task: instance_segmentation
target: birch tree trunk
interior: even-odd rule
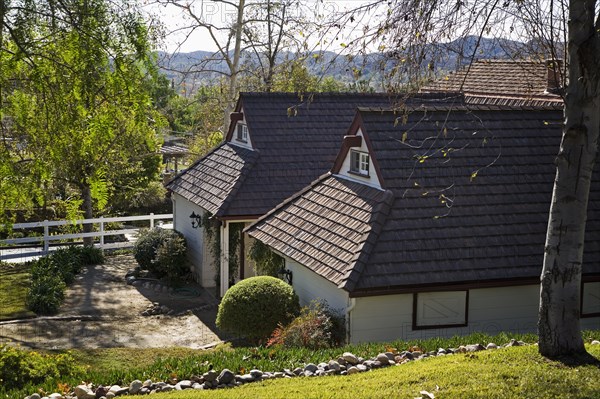
[[[227,103],[225,109],[223,131],[225,135],[228,130],[230,122],[230,113],[234,110],[236,98],[237,97],[238,85],[237,81],[240,67],[242,32],[244,25],[244,16],[245,0],[239,0],[237,11],[237,16],[235,26],[235,41],[233,58],[229,64],[230,74]]]
[[[554,358],[585,353],[580,324],[580,295],[585,229],[592,173],[596,157],[600,125],[600,41],[598,35],[600,21],[595,20],[595,1],[570,0],[569,7],[570,14],[568,40],[568,83],[565,100],[565,121],[560,149],[556,159],[557,169],[549,218],[541,283],[538,329],[539,337],[539,352],[544,356]]]

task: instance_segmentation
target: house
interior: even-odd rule
[[[241,235],[237,252],[230,251],[230,231],[240,232],[239,228],[254,222],[281,202],[329,170],[336,157],[341,142],[358,106],[375,107],[387,107],[408,103],[413,105],[455,100],[456,95],[442,94],[425,94],[407,99],[399,96],[384,94],[314,94],[302,96],[290,93],[242,93],[231,117],[231,123],[223,143],[171,180],[166,186],[171,193],[174,211],[174,228],[186,236],[190,260],[196,280],[206,287],[215,286],[216,269],[213,265],[218,262],[220,294],[224,294],[232,279],[236,281],[253,274],[252,266],[246,262],[247,236]],[[207,216],[220,223],[221,259],[212,257],[206,233],[200,225]],[[229,276],[229,259],[236,254],[241,264],[235,276]]]
[[[342,310],[346,317],[350,343],[459,335],[480,331],[494,334],[501,331],[536,332],[539,297],[539,282],[543,260],[545,237],[555,172],[554,160],[561,139],[562,107],[559,102],[525,106],[481,105],[436,105],[408,108],[403,112],[360,107],[341,144],[341,148],[331,170],[263,216],[246,230],[250,236],[265,243],[285,258],[285,267],[293,273],[293,286],[304,304],[314,299],[326,300],[331,307]],[[582,328],[600,329],[600,171],[595,171],[590,195],[583,270],[582,303]]]
[[[518,60],[496,59],[477,60],[471,64],[438,80],[432,81],[420,90],[424,93],[438,93],[459,92],[464,94],[466,102],[470,104],[551,106],[562,105],[561,89],[566,71],[562,60],[536,60],[526,59]]]

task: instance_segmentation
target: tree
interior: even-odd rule
[[[11,157],[29,166],[21,176],[37,183],[39,188],[35,193],[42,195],[60,187],[65,195],[75,195],[70,200],[79,204],[82,214],[87,218],[93,217],[95,209],[105,208],[114,192],[127,192],[144,186],[157,177],[160,161],[157,151],[157,129],[162,125],[162,118],[154,109],[147,82],[156,77],[154,62],[150,56],[148,29],[135,12],[116,8],[116,3],[108,3],[103,0],[84,0],[75,2],[36,2],[29,8],[16,7],[11,13],[28,28],[17,34],[18,24],[4,24],[11,40],[3,42],[1,55],[7,62],[1,65],[2,73],[11,84],[3,84],[3,135],[12,141],[22,143],[18,148],[3,147]],[[34,5],[46,6],[37,10]]]
[[[340,43],[340,47],[362,52],[376,47],[388,59],[396,60],[396,65],[389,70],[388,78],[402,83],[419,78],[435,69],[435,52],[427,53],[425,45],[458,38],[475,38],[474,46],[465,52],[466,47],[457,50],[466,61],[475,59],[483,35],[521,39],[525,42],[506,52],[514,56],[555,57],[563,52],[566,38],[568,78],[565,92],[563,137],[557,159],[557,170],[550,212],[541,281],[539,323],[539,350],[542,355],[550,357],[572,356],[585,353],[579,322],[581,277],[585,227],[592,172],[597,154],[600,125],[600,5],[597,1],[577,0],[553,0],[533,2],[488,0],[451,2],[439,1],[373,1],[352,10],[337,14],[324,26],[339,26],[338,37],[345,31],[361,29],[364,36],[351,38],[347,43]],[[373,17],[365,22],[365,14]]]

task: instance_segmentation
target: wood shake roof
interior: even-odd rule
[[[167,188],[222,218],[259,217],[293,194],[309,184],[331,168],[344,135],[359,106],[388,108],[405,102],[417,104],[443,101],[448,98],[455,102],[457,94],[424,94],[407,100],[400,96],[384,94],[355,94],[343,93],[333,94],[323,93],[301,96],[291,93],[241,93],[235,112],[243,111],[252,144],[253,150],[242,149],[235,145],[232,137],[234,125],[230,129],[226,142],[168,183]]]
[[[384,191],[377,197],[379,190],[335,176],[324,177],[249,228],[249,234],[357,296],[409,291],[425,287],[443,287],[476,284],[501,284],[538,281],[543,261],[545,236],[555,173],[554,161],[561,139],[562,113],[559,109],[461,106],[416,108],[407,116],[392,112],[360,110],[349,134],[355,134],[359,126],[382,177]],[[590,197],[583,270],[585,275],[600,275],[600,177],[596,171]],[[360,202],[367,207],[359,211],[344,205],[345,201]],[[353,194],[347,197],[350,186]],[[316,198],[311,204],[307,198]]]

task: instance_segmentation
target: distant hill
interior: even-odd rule
[[[325,77],[329,76],[347,83],[356,82],[356,75],[353,71],[360,71],[360,78],[376,89],[381,89],[380,84],[382,77],[405,59],[416,54],[422,56],[420,66],[428,71],[432,76],[439,76],[449,71],[455,70],[471,62],[471,59],[492,59],[523,58],[523,54],[531,54],[526,50],[532,45],[505,39],[496,39],[482,38],[478,49],[475,53],[478,37],[469,36],[447,43],[428,44],[424,49],[417,48],[348,56],[328,51],[322,52],[313,52],[306,55],[305,64],[312,74]],[[182,90],[193,92],[198,86],[214,82],[228,70],[226,63],[212,52],[201,51],[186,53],[173,53],[157,52],[160,70]],[[255,54],[247,53],[241,58],[251,67],[256,61]],[[295,57],[294,53],[282,52],[279,56],[280,60],[291,59]]]

